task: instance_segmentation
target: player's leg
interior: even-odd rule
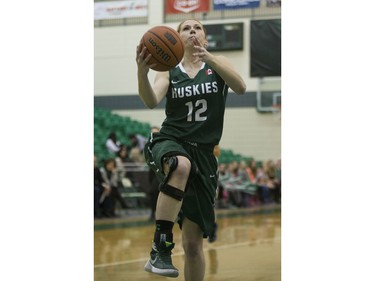
[[[185,265],[184,269],[185,281],[203,281],[205,273],[205,260],[203,250],[203,234],[201,229],[198,225],[187,218],[184,218],[182,225],[182,238],[183,246],[185,254]]]
[[[155,216],[157,220],[164,220],[173,222],[176,220],[177,216],[182,204],[183,193],[185,190],[190,173],[191,164],[189,159],[183,156],[173,156],[170,159],[173,157],[177,160],[177,164],[171,164],[176,165],[175,167],[171,166],[167,163],[164,164],[164,170],[166,174],[169,174],[168,181],[164,185],[164,189],[162,189],[158,196]],[[181,195],[177,195],[176,197],[172,197],[170,193],[180,193],[176,190],[181,190]]]
[[[178,155],[171,155],[163,159],[164,165],[163,169],[166,175],[165,181],[160,186],[160,190],[157,202],[155,217],[156,226],[150,259],[145,266],[146,271],[169,277],[177,277],[179,274],[178,270],[173,266],[171,258],[171,251],[174,247],[172,230],[173,226],[181,207],[184,194],[190,174],[191,168],[191,162],[187,157]]]

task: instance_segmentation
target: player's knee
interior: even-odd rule
[[[174,176],[180,178],[188,178],[190,174],[191,164],[189,159],[185,157],[181,156],[176,156],[178,160],[178,163],[173,173]]]
[[[186,257],[191,258],[195,258],[201,255],[203,250],[201,244],[196,242],[196,241],[191,240],[187,240],[183,242],[183,247],[185,254]]]
[[[197,165],[193,162],[190,161],[187,157],[179,155],[172,155],[174,156],[169,156],[164,158],[163,160],[164,164],[164,170],[166,177],[165,182],[168,182],[170,179],[172,177],[176,178],[180,180],[186,180],[191,181],[199,172]]]

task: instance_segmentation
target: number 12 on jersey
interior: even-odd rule
[[[207,109],[207,101],[204,99],[200,99],[195,102],[195,108],[192,101],[185,103],[185,104],[188,108],[187,120],[188,122],[197,121],[205,121],[207,118],[207,116],[204,116],[204,114]],[[193,118],[193,112],[195,112],[194,115],[194,121]]]

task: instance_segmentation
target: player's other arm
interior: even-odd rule
[[[143,50],[139,50],[139,46],[138,45],[136,60],[138,68],[137,76],[138,78],[138,92],[141,99],[146,106],[151,109],[157,106],[166,94],[168,89],[169,83],[169,72],[158,72],[155,77],[154,83],[152,86],[148,78],[148,73],[151,65],[148,65],[149,60],[151,57],[150,53],[144,60],[144,56],[146,48],[143,48]]]
[[[143,76],[138,75],[138,91],[139,95],[143,102],[148,108],[152,108],[156,107],[165,96],[167,92],[169,84],[169,72],[158,72],[155,77],[153,86],[152,87],[147,76],[141,75]]]
[[[209,64],[223,79],[230,88],[236,93],[241,95],[246,92],[246,85],[244,81],[237,71],[234,68],[230,61],[224,56],[216,56],[207,51],[204,45],[200,41],[196,40],[194,41],[195,47],[195,53],[192,54],[196,58],[193,62],[203,61]]]
[[[230,88],[236,93],[240,95],[244,94],[246,91],[246,85],[244,81],[240,75],[234,68],[230,61],[224,56],[211,56],[211,60],[208,62],[211,67],[219,74]]]

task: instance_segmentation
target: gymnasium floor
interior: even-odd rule
[[[217,219],[219,226],[217,242],[208,243],[206,239],[204,245],[206,264],[206,270],[205,281],[281,281],[281,206],[277,204],[247,209],[217,210]],[[147,215],[135,217],[96,220],[94,228],[94,281],[134,281],[173,280],[180,281],[184,280],[183,273],[183,262],[184,256],[181,244],[181,233],[177,223],[174,228],[174,238],[176,245],[173,251],[172,259],[175,266],[180,270],[179,278],[167,278],[145,272],[142,268],[147,261],[154,229],[154,224],[147,221]]]

